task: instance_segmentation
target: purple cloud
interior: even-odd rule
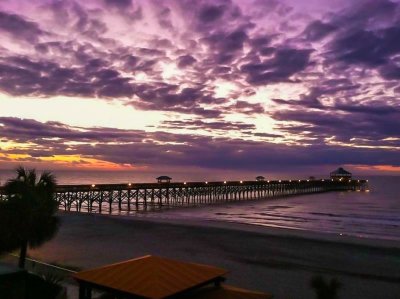
[[[16,14],[11,14],[6,12],[0,11],[0,30],[8,33],[18,39],[23,39],[29,42],[33,42],[37,41],[39,37],[46,33],[41,30],[38,24],[34,22],[26,20],[25,18]]]
[[[33,157],[45,157],[55,155],[65,155],[78,154],[88,158],[95,158],[114,163],[138,165],[157,166],[163,165],[173,167],[187,166],[202,167],[214,169],[225,169],[265,171],[268,164],[268,170],[287,169],[311,165],[359,164],[366,165],[373,165],[373,160],[379,158],[379,162],[393,165],[400,165],[399,156],[394,152],[388,152],[383,158],[379,149],[346,148],[334,146],[314,145],[310,147],[294,146],[264,142],[248,141],[237,139],[221,138],[160,132],[149,133],[138,130],[121,130],[109,128],[88,128],[82,133],[81,128],[71,127],[58,123],[52,122],[42,123],[32,120],[24,120],[13,118],[0,118],[0,133],[8,140],[32,142],[33,146],[27,150],[14,149],[3,151],[3,153],[27,153]],[[74,145],[64,146],[63,141],[81,141]],[[95,148],[89,143],[93,141],[97,143]],[[220,124],[211,124],[215,126],[220,127]],[[194,125],[203,124],[194,122]],[[179,127],[182,123],[176,123]],[[274,137],[266,135],[262,137]],[[330,125],[333,121],[328,121]]]
[[[22,98],[51,100],[57,97],[71,97],[75,102],[89,99],[119,104],[131,110],[152,111],[163,117],[153,128],[156,132],[107,128],[107,123],[101,123],[98,128],[80,128],[58,122],[41,123],[33,119],[1,118],[0,132],[5,139],[20,143],[32,142],[38,147],[28,149],[31,157],[67,153],[63,142],[77,141],[81,144],[69,147],[68,153],[98,158],[117,163],[136,163],[154,165],[167,160],[170,165],[218,167],[258,168],[262,164],[292,163],[300,165],[319,165],[325,163],[369,164],[376,157],[383,163],[398,165],[398,159],[392,153],[399,148],[400,107],[397,100],[400,89],[400,3],[388,0],[347,3],[322,1],[313,5],[301,1],[175,0],[170,1],[110,0],[78,2],[70,0],[61,1],[21,0],[23,4],[10,1],[0,2],[0,31],[2,38],[0,49],[0,91],[7,99]],[[194,134],[171,134],[175,130],[188,130]],[[267,153],[276,153],[278,158],[271,160]],[[62,142],[48,140],[54,137]],[[23,148],[13,152],[24,153]]]

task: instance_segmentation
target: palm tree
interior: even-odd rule
[[[58,209],[58,203],[54,198],[54,194],[56,186],[56,178],[49,172],[43,172],[38,179],[35,169],[25,170],[22,166],[16,170],[17,174],[16,178],[10,180],[5,184],[4,189],[7,196],[6,200],[0,203],[0,225],[3,227],[0,230],[0,239],[4,239],[2,248],[7,250],[20,248],[19,267],[24,268],[28,246],[32,248],[38,247],[55,236],[59,227],[59,219],[55,215]]]

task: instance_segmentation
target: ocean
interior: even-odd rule
[[[154,213],[154,217],[177,219],[216,220],[220,221],[242,223],[261,226],[278,227],[283,228],[353,236],[364,238],[396,240],[400,241],[400,176],[370,176],[372,177],[361,177],[369,180],[369,192],[335,192],[306,195],[275,199],[255,200],[245,202],[220,204],[191,208],[178,208],[146,213]],[[56,172],[60,184],[122,183],[129,182],[132,174],[125,172]],[[12,173],[5,171],[0,171],[0,183],[4,183]],[[143,178],[143,182],[150,181]]]

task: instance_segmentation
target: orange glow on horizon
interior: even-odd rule
[[[354,168],[366,171],[375,171],[392,172],[400,172],[400,166],[386,165],[352,165]]]
[[[92,158],[83,157],[79,155],[57,155],[45,157],[33,157],[27,154],[6,154],[0,153],[0,161],[7,163],[14,166],[21,163],[35,165],[42,165],[50,168],[75,169],[100,170],[108,170],[112,171],[125,170],[143,170],[147,169],[147,166],[135,166],[128,164],[119,164],[98,159]]]

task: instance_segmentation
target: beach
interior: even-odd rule
[[[66,213],[60,212],[62,225],[57,236],[40,248],[28,251],[30,256],[41,261],[75,266],[86,269],[150,254],[222,267],[228,270],[227,283],[271,293],[277,298],[315,298],[309,285],[311,277],[316,274],[338,278],[343,285],[339,298],[400,298],[400,243],[396,241],[377,240],[302,231],[263,227],[243,224],[205,220],[159,219],[156,214],[151,217],[113,216],[90,214]]]

